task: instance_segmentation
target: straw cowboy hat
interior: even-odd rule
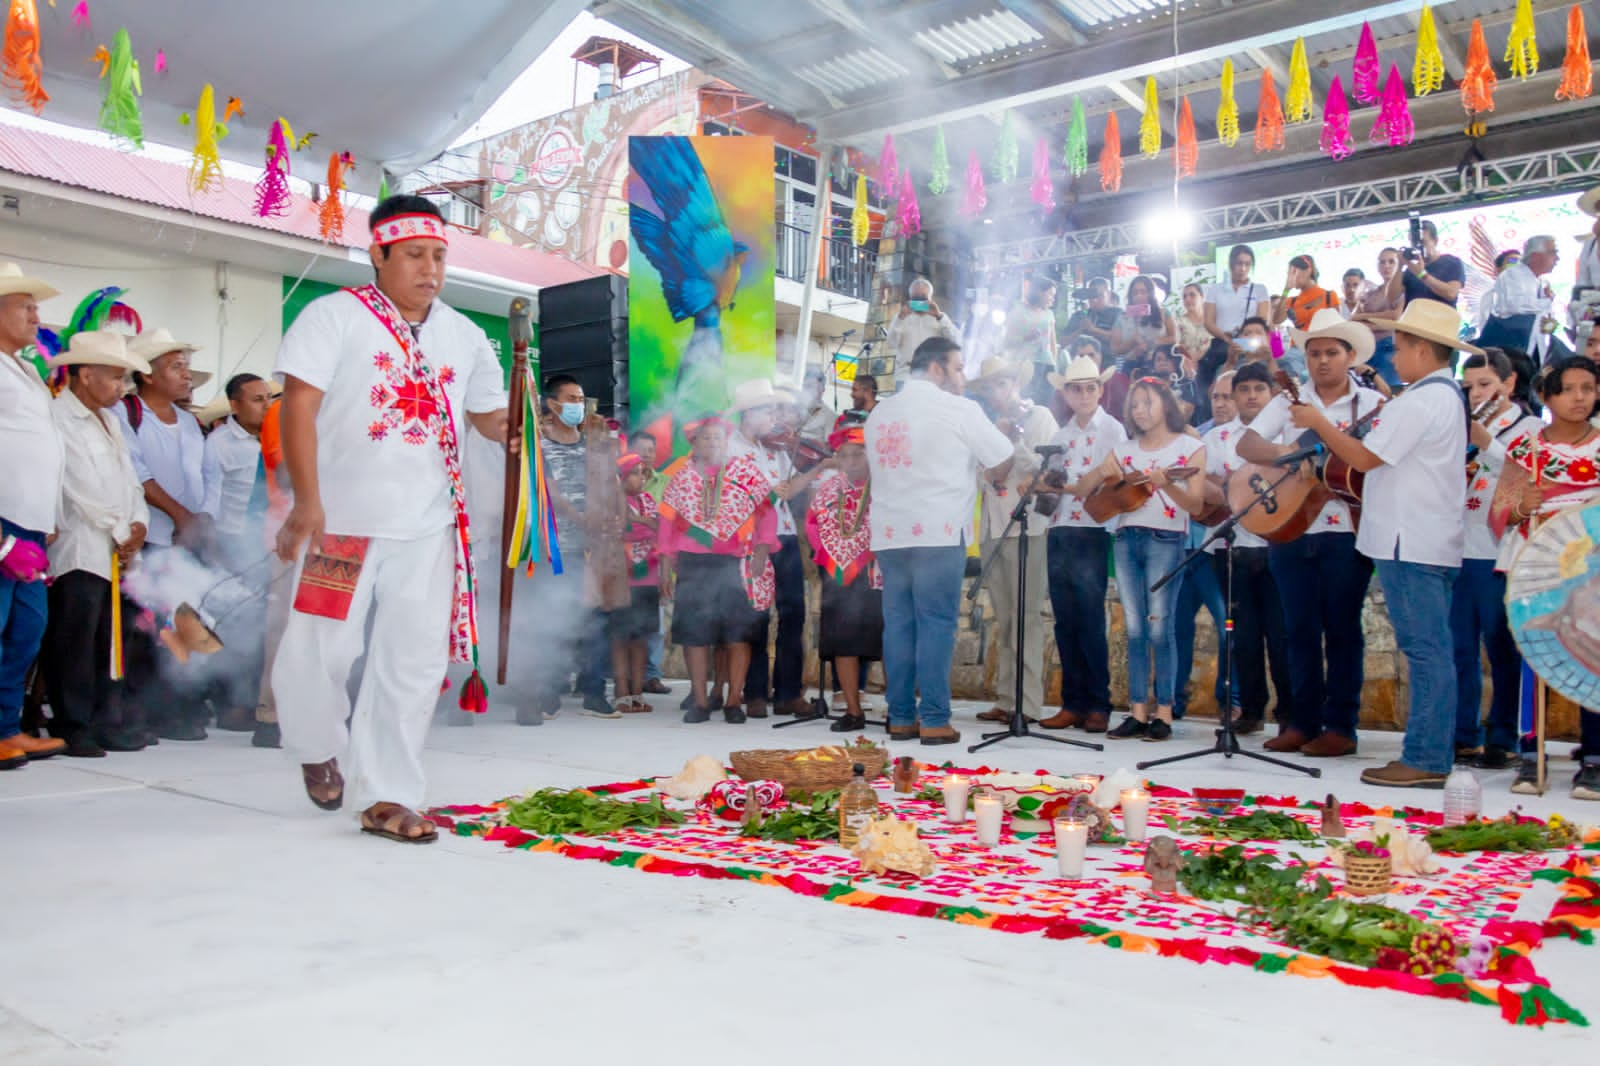
[[[760,407],[794,403],[795,399],[792,393],[775,388],[772,382],[766,379],[753,379],[741,383],[735,387],[731,410],[740,413]]]
[[[231,414],[231,404],[225,391],[219,393],[204,405],[191,411],[202,425],[208,425],[221,420]],[[275,399],[281,396],[284,390],[281,382],[274,378],[264,379],[269,387],[269,397]],[[192,377],[199,377],[196,373],[191,371]],[[209,379],[210,374],[204,376]]]
[[[146,330],[129,342],[129,349],[136,353],[146,361],[153,364],[156,359],[166,354],[177,351],[187,354],[200,350],[200,346],[179,341],[164,326]],[[198,372],[191,373],[198,379]],[[206,374],[208,381],[211,375]]]
[[[42,281],[25,275],[16,263],[6,263],[0,266],[0,297],[23,293],[33,296],[37,300],[44,300],[60,294],[58,290]]]
[[[1068,366],[1064,374],[1048,373],[1046,378],[1052,387],[1060,389],[1072,383],[1094,381],[1102,384],[1109,380],[1116,372],[1114,367],[1102,371],[1094,360],[1087,356],[1077,356]]]
[[[1024,386],[1030,381],[1033,371],[1033,364],[1016,362],[999,357],[988,357],[981,362],[979,372],[973,381],[981,381],[1004,377],[1011,377],[1017,382],[1019,387]]]
[[[142,358],[130,351],[126,336],[110,331],[81,331],[72,336],[67,350],[49,362],[52,368],[76,365],[104,366],[143,373],[150,373],[151,366]]]
[[[1354,350],[1357,365],[1366,363],[1374,353],[1376,341],[1372,331],[1364,324],[1346,320],[1337,308],[1323,308],[1314,314],[1306,331],[1291,330],[1291,336],[1295,344],[1303,350],[1310,339],[1332,338],[1345,342]]]
[[[1600,186],[1596,186],[1581,195],[1577,201],[1577,209],[1588,215],[1600,217]]]
[[[1391,327],[1395,332],[1408,334],[1474,354],[1485,354],[1483,349],[1458,339],[1462,320],[1456,309],[1437,300],[1419,299],[1407,303],[1400,317],[1392,323]]]

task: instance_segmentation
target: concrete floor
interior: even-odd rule
[[[360,836],[348,814],[322,814],[305,801],[294,766],[279,753],[251,749],[248,735],[215,733],[209,741],[93,760],[54,760],[0,775],[0,817],[7,854],[0,879],[9,893],[0,961],[0,1061],[11,1066],[211,1066],[384,1066],[552,1062],[653,1063],[875,1061],[911,1050],[928,1062],[1015,1061],[1019,1055],[1091,1057],[1098,1062],[1250,1062],[1291,1053],[1297,1066],[1381,1061],[1408,1065],[1570,1061],[1595,1047],[1592,1029],[1516,1030],[1490,1009],[1115,951],[832,906],[761,886],[654,876],[452,838],[414,849]],[[435,727],[428,759],[432,802],[479,802],[537,786],[590,784],[676,771],[689,756],[748,746],[801,746],[829,736],[821,725],[772,733],[762,724],[685,726],[665,696],[656,715],[603,722],[579,716],[573,700],[559,719],[536,729],[515,727],[502,706],[472,728]],[[1439,793],[1391,794],[1358,785],[1359,770],[1393,757],[1398,735],[1368,734],[1360,757],[1329,763],[1321,783],[1247,761],[1211,759],[1168,768],[1156,780],[1378,802],[1439,803]],[[1102,754],[1025,741],[988,750],[986,762],[1018,770],[1109,771],[1159,753],[1149,744],[1113,741]],[[1559,941],[1540,951],[1536,965],[1565,997],[1600,1025],[1600,950]],[[1523,808],[1596,820],[1600,811],[1566,796],[1569,762],[1555,762],[1560,788]],[[1210,743],[1210,722],[1187,722],[1160,755]],[[1488,813],[1510,808],[1507,773],[1485,777]],[[958,710],[958,726],[976,734],[972,704]],[[925,751],[960,759],[964,748]]]

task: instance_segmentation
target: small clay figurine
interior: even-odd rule
[[[1114,829],[1110,810],[1096,806],[1088,793],[1080,793],[1071,800],[1067,809],[1067,817],[1084,822],[1087,828],[1087,841],[1091,844],[1102,843],[1111,836]]]
[[[1346,834],[1340,814],[1340,806],[1335,796],[1330,793],[1321,807],[1321,835],[1326,838],[1333,839],[1344,838]]]
[[[744,808],[741,820],[742,827],[760,827],[763,822],[763,809],[758,784],[751,784],[746,787]]]
[[[1171,837],[1158,835],[1151,838],[1146,848],[1143,871],[1150,877],[1152,891],[1159,894],[1170,895],[1177,893],[1177,880],[1182,861],[1182,857],[1176,841]]]

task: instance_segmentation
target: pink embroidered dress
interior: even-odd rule
[[[840,475],[826,479],[815,488],[806,516],[806,534],[818,566],[829,579],[840,585],[852,584],[865,573],[873,588],[882,588],[882,582],[871,547],[870,510],[870,485],[866,482],[857,483]]]
[[[756,545],[765,545],[771,553],[779,550],[776,515],[771,500],[771,485],[753,459],[745,454],[728,460],[722,467],[707,472],[691,459],[682,463],[664,489],[659,503],[660,525],[657,545],[661,556],[673,560],[679,553],[720,555],[740,558],[747,595],[757,610],[771,607],[775,594],[775,583],[770,558],[760,574],[753,573],[751,563]]]
[[[658,581],[659,573],[658,528],[637,519],[642,518],[659,518],[659,508],[654,498],[647,491],[627,497],[628,519],[623,536],[629,567],[629,586],[654,586]]]

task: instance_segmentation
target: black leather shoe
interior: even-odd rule
[[[1485,747],[1480,755],[1474,761],[1472,765],[1476,768],[1488,770],[1501,770],[1513,767],[1520,759],[1519,754],[1497,745],[1490,744]]]
[[[108,752],[123,753],[142,751],[146,746],[141,734],[112,732],[99,735],[96,739],[99,746]]]
[[[269,723],[257,723],[252,740],[252,746],[267,749],[281,749],[281,734],[279,725],[275,722]]]
[[[106,748],[97,743],[94,738],[87,733],[79,733],[66,738],[66,747],[61,754],[71,758],[98,758],[105,757],[107,753]]]
[[[864,716],[854,716],[846,714],[846,715],[834,721],[830,726],[830,732],[845,733],[865,730],[867,722]]]
[[[747,716],[743,708],[736,706],[731,706],[723,709],[724,721],[729,724],[743,724],[746,720]]]
[[[1148,723],[1139,721],[1129,714],[1120,724],[1106,733],[1107,738],[1120,739],[1143,738],[1149,729]]]
[[[685,712],[683,716],[683,721],[692,724],[701,724],[709,721],[711,713],[710,708],[703,708],[691,706]]]
[[[202,725],[194,721],[176,721],[165,725],[158,730],[159,736],[163,739],[188,742],[193,741],[202,741],[207,739],[207,732]]]
[[[1142,739],[1148,742],[1154,742],[1165,741],[1171,738],[1173,730],[1171,723],[1158,719],[1153,719],[1147,723],[1145,734]]]

